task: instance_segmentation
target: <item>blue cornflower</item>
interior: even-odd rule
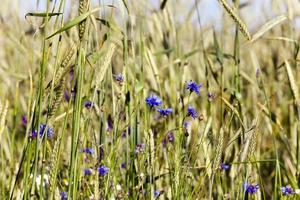
[[[197,113],[196,109],[190,106],[188,106],[187,112],[187,116],[189,116],[195,119],[196,118],[198,117],[198,113]]]
[[[293,189],[292,187],[291,189],[291,187],[287,185],[288,186],[282,187],[281,186],[281,191],[284,197],[285,196],[291,195],[295,193]]]
[[[169,108],[165,109],[157,109],[157,110],[160,114],[162,116],[166,116],[170,115],[173,111],[173,109],[172,108]]]
[[[162,101],[158,96],[154,95],[151,95],[147,97],[146,100],[145,99],[147,105],[151,107],[156,107],[162,105]]]
[[[45,124],[40,124],[40,129],[39,136],[42,138],[44,134],[45,130],[47,130],[47,138],[52,138],[54,134],[54,130],[53,128],[48,126]],[[37,138],[38,134],[37,130],[33,130],[31,133],[30,137],[33,138]]]
[[[138,154],[144,151],[145,147],[145,144],[143,143],[139,144],[137,144],[135,148],[135,153]]]
[[[175,138],[173,132],[169,132],[167,136],[168,141],[172,143],[173,141],[174,143]]]
[[[92,174],[92,170],[88,168],[85,168],[84,171],[84,175],[87,176],[91,175]]]
[[[210,101],[210,102],[214,100],[215,96],[215,94],[211,92],[208,92],[207,96],[209,101]]]
[[[52,138],[54,133],[54,132],[53,128],[49,127],[48,125],[48,128],[46,124],[40,124],[40,136],[41,138],[44,134],[45,130],[47,130],[47,138]]]
[[[189,129],[188,128],[190,124],[190,122],[186,121],[184,121],[183,126],[185,129]]]
[[[107,167],[103,165],[99,167],[98,170],[99,175],[103,176],[109,173],[110,169]]]
[[[225,171],[230,169],[230,165],[223,163],[220,165],[220,169]]]
[[[66,192],[61,192],[60,194],[61,200],[67,200],[68,198],[68,193]]]
[[[68,91],[69,90],[65,90],[64,93],[64,97],[67,102],[70,100],[70,95]]]
[[[114,79],[118,82],[123,82],[124,80],[124,76],[120,73],[121,74],[113,75]]]
[[[30,135],[31,138],[36,138],[37,136],[37,130],[33,130]]]
[[[243,187],[246,193],[250,194],[254,194],[257,193],[257,192],[259,188],[259,184],[253,185],[255,184],[252,184],[244,183]]]
[[[162,141],[163,148],[164,147],[168,146],[167,145],[167,139],[165,137]]]
[[[122,138],[126,138],[126,136],[131,134],[131,126],[128,126],[127,131],[125,129],[122,133]]]
[[[121,163],[121,167],[122,169],[126,169],[126,162],[122,162],[124,163]]]
[[[160,191],[154,191],[154,197],[157,198],[159,197],[160,193]]]
[[[21,119],[22,121],[22,123],[25,127],[27,125],[28,121],[26,115],[22,115]]]
[[[92,155],[93,153],[94,155],[94,150],[91,148],[83,148],[85,149],[81,149],[81,152]]]
[[[92,102],[88,100],[89,101],[85,101],[84,104],[85,108],[90,109],[93,105],[93,103]]]
[[[186,89],[190,91],[190,93],[195,92],[198,96],[200,93],[200,88],[202,88],[202,84],[199,84],[199,86],[196,82],[192,81],[188,81],[186,84]]]

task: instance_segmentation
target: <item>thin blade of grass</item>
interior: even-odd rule
[[[46,13],[40,12],[42,13],[27,13],[25,16],[25,20],[28,16],[39,17],[48,17],[57,16],[62,14],[64,14],[60,12],[54,13]]]
[[[258,39],[271,29],[273,28],[287,19],[287,16],[285,15],[281,15],[269,21],[262,26],[261,26],[257,32],[252,35],[252,38],[250,42],[252,42],[252,43]]]
[[[77,25],[81,22],[83,21],[92,14],[100,10],[100,8],[96,8],[75,18],[71,21],[66,24],[60,29],[52,34],[46,38],[46,40],[51,38],[56,35],[61,33]]]

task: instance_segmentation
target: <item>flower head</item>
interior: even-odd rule
[[[112,115],[108,115],[107,120],[107,131],[110,132],[113,130],[113,120],[111,116]]]
[[[92,170],[88,168],[85,168],[84,171],[84,175],[87,176],[91,175],[92,174]]]
[[[291,195],[295,193],[293,189],[292,187],[291,189],[291,187],[287,185],[288,186],[282,187],[281,186],[281,191],[284,197],[285,196]]]
[[[173,143],[175,139],[173,132],[169,132],[166,137],[162,140],[162,143],[163,147],[166,147],[168,143]]]
[[[23,125],[26,126],[28,122],[26,115],[22,115],[21,120]]]
[[[113,75],[114,79],[118,82],[123,82],[124,80],[124,76],[120,73],[121,74]]]
[[[81,149],[81,152],[92,155],[94,152],[95,151],[91,148],[83,148],[85,149]]]
[[[194,119],[198,117],[198,113],[197,113],[196,109],[190,106],[188,106],[187,112],[187,116],[189,116],[193,118]]]
[[[156,107],[162,105],[162,101],[158,96],[154,95],[151,95],[147,97],[145,101],[148,106],[152,107]]]
[[[174,142],[175,138],[173,132],[169,132],[167,136],[168,142],[172,142],[170,143]]]
[[[143,143],[139,144],[137,144],[135,148],[135,153],[138,154],[144,151],[145,147],[145,144]]]
[[[98,170],[99,175],[103,176],[109,173],[110,169],[107,167],[103,165],[99,167]]]
[[[61,200],[67,200],[68,198],[68,193],[66,192],[61,192],[60,194]]]
[[[42,138],[45,132],[46,131],[47,131],[46,134],[47,138],[52,138],[54,134],[54,129],[52,127],[48,126],[45,124],[40,124],[39,128],[40,130],[39,134],[40,138]],[[38,131],[37,130],[33,130],[30,135],[31,138],[37,138],[38,134]]]
[[[199,86],[196,82],[192,81],[188,81],[186,84],[186,89],[190,91],[190,93],[195,92],[198,96],[200,93],[200,88],[202,88],[202,84],[199,84]]]
[[[127,130],[124,130],[122,133],[122,138],[126,138],[126,136],[131,134],[131,126],[128,126]]]
[[[211,102],[212,101],[215,99],[215,94],[211,92],[208,92],[207,96],[209,101]]]
[[[47,131],[47,138],[52,138],[54,134],[54,132],[53,128],[49,127],[48,125],[48,128],[46,124],[40,124],[40,136],[42,137],[46,129]]]
[[[157,109],[157,110],[160,114],[162,116],[166,116],[170,115],[173,111],[173,109],[172,108],[169,108],[165,109]]]
[[[158,198],[160,194],[160,191],[156,191],[158,190],[154,191],[154,198]]]
[[[220,165],[220,169],[225,171],[230,169],[230,165],[223,163]]]
[[[259,184],[253,185],[255,184],[252,184],[244,183],[243,187],[246,193],[250,194],[254,194],[257,193],[257,192],[259,188]]]
[[[92,102],[88,100],[89,101],[85,101],[84,104],[85,108],[90,109],[93,105],[93,103]]]
[[[122,162],[124,163],[121,163],[121,167],[122,169],[126,169],[126,162]]]

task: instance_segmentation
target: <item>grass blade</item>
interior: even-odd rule
[[[95,8],[97,9],[94,9],[86,13],[75,18],[71,21],[66,24],[60,29],[52,34],[46,38],[46,40],[51,38],[56,35],[61,33],[77,25],[81,22],[83,21],[92,14],[100,10],[100,8]]]
[[[271,29],[275,27],[277,25],[281,23],[287,19],[287,16],[283,15],[281,15],[269,21],[262,26],[261,27],[255,34],[254,33],[250,42],[253,42],[260,38],[262,36]]]

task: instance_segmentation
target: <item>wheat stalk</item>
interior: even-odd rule
[[[79,15],[81,15],[87,12],[88,12],[89,6],[89,0],[79,0],[78,16]],[[86,29],[86,23],[87,25],[86,19],[80,23],[79,23],[78,27],[79,25],[79,37],[81,41],[84,36]]]
[[[8,109],[8,100],[7,102],[6,100],[5,105],[2,111],[0,109],[1,114],[0,112],[0,136],[1,136],[4,130],[5,126],[5,121]]]
[[[60,83],[61,84],[59,84],[54,88],[54,92],[55,96],[53,101],[50,107],[48,114],[48,117],[50,120],[53,115],[54,115],[58,108],[63,98],[63,96],[65,85],[65,78],[63,78]]]
[[[219,0],[219,1],[230,16],[238,26],[243,35],[249,40],[251,40],[251,36],[248,30],[246,25],[245,24],[238,15],[238,14],[234,12],[234,9],[230,7],[230,5],[225,1],[227,0]]]
[[[224,138],[224,131],[222,127],[221,127],[220,131],[219,138],[216,150],[216,155],[214,163],[214,168],[212,169],[216,170],[220,168],[219,167],[221,163],[222,154],[223,150]]]
[[[56,182],[57,170],[58,164],[57,166],[58,160],[57,160],[59,156],[59,151],[61,142],[62,134],[60,134],[57,138],[55,142],[53,150],[51,154],[50,163],[49,170],[50,168],[50,178],[49,182],[50,186],[50,192],[52,193],[55,189]]]
[[[290,85],[290,87],[292,91],[293,94],[295,107],[297,108],[298,119],[300,119],[300,113],[299,98],[298,87],[295,80],[291,67],[288,61],[286,60],[285,59],[285,64],[288,77]]]
[[[112,57],[114,53],[116,47],[117,46],[113,43],[112,42],[105,57],[102,64],[99,66],[102,66],[100,71],[97,76],[96,83],[96,87],[98,88],[101,86],[99,86],[103,79],[109,66],[111,62]]]

